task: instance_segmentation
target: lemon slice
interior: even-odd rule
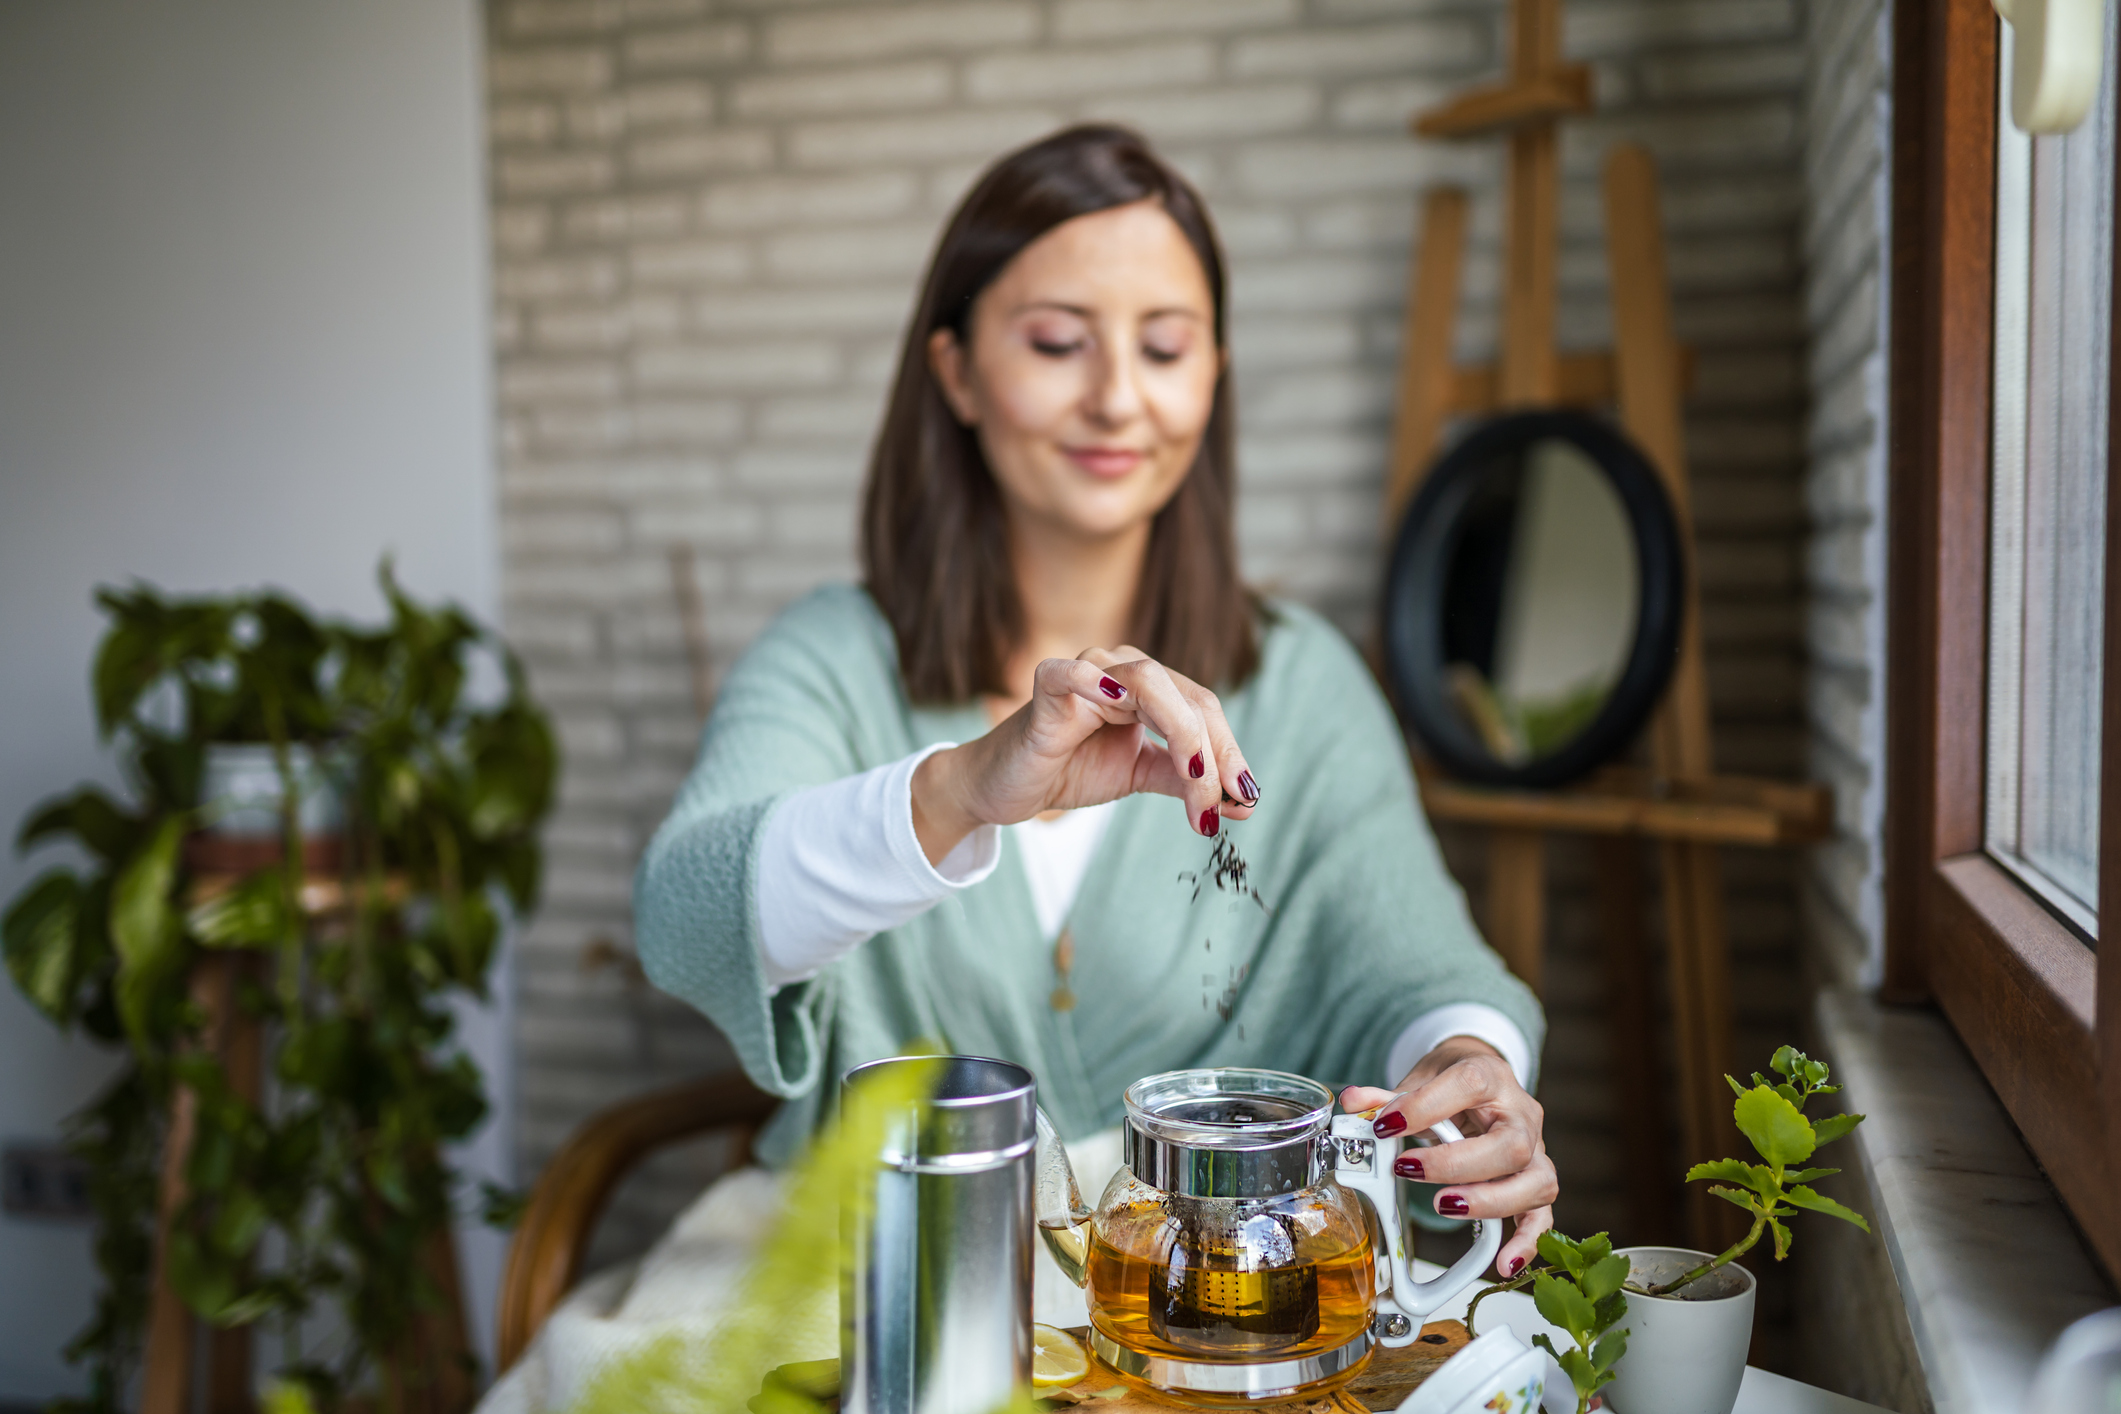
[[[1079,1342],[1064,1330],[1041,1324],[1034,1324],[1032,1328],[1034,1345],[1032,1369],[1032,1385],[1037,1388],[1052,1388],[1072,1385],[1089,1374],[1089,1357]]]

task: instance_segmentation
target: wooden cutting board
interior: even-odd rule
[[[1340,1391],[1326,1399],[1247,1406],[1266,1414],[1365,1414],[1393,1410],[1451,1356],[1470,1341],[1462,1321],[1448,1320],[1425,1324],[1418,1339],[1404,1348],[1379,1348],[1359,1376]],[[1073,1386],[1040,1393],[1043,1400],[1061,1406],[1084,1406],[1081,1414],[1138,1414],[1205,1407],[1172,1397],[1148,1394],[1125,1385],[1114,1371],[1092,1355],[1090,1374]],[[1074,1328],[1070,1333],[1087,1344],[1087,1328]]]

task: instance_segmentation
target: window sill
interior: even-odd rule
[[[1827,988],[1816,999],[1813,1018],[1818,1052],[1832,1064],[1846,1107],[1869,1117],[1832,1156],[1858,1180],[1896,1291],[1881,1293],[1903,1305],[1908,1352],[1850,1351],[1843,1362],[1910,1365],[1937,1414],[1973,1414],[2021,1407],[2039,1357],[2065,1325],[2115,1300],[2048,1182],[2039,1170],[1989,1087],[1945,1021],[1935,1012],[1883,1008],[1859,992]]]

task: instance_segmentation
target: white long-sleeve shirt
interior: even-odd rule
[[[809,979],[877,933],[904,924],[941,901],[988,878],[1001,859],[1000,827],[982,825],[937,864],[930,864],[915,834],[911,815],[911,779],[925,758],[956,743],[939,743],[886,766],[797,792],[773,814],[761,839],[758,869],[759,951],[767,979],[778,988]],[[1009,826],[1021,858],[1041,932],[1047,940],[1057,939],[1112,814],[1109,804],[1069,812],[1052,822],[1033,820]],[[1396,1085],[1426,1053],[1451,1036],[1469,1036],[1493,1046],[1509,1063],[1520,1084],[1528,1083],[1532,1058],[1527,1038],[1503,1012],[1481,1003],[1440,1006],[1413,1019],[1390,1047],[1382,1085]]]

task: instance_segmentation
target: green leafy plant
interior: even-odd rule
[[[481,996],[506,907],[527,911],[539,891],[538,823],[549,806],[556,763],[553,737],[512,654],[458,609],[422,607],[399,590],[386,561],[379,575],[391,618],[376,629],[319,620],[283,595],[171,600],[142,585],[97,595],[110,623],[93,663],[93,694],[100,730],[117,748],[130,799],[89,786],[37,809],[17,837],[22,849],[70,841],[87,866],[48,868],[21,891],[0,922],[6,967],[20,991],[55,1024],[124,1051],[128,1061],[110,1087],[70,1122],[69,1145],[89,1162],[103,1287],[94,1319],[67,1351],[92,1374],[84,1410],[116,1414],[138,1358],[148,1304],[160,1153],[180,1096],[192,1119],[184,1201],[170,1226],[170,1283],[193,1312],[217,1326],[278,1325],[281,1403],[308,1398],[327,1408],[361,1390],[393,1409],[452,1356],[415,1328],[444,1302],[433,1259],[461,1196],[441,1148],[473,1131],[486,1111],[479,1072],[452,1040],[451,995]],[[280,846],[268,864],[205,886],[186,843],[221,807],[201,796],[209,750],[224,742],[268,745],[280,776]],[[232,979],[228,1004],[263,1035],[274,1100],[262,1105],[213,1050],[194,982],[209,959]],[[324,762],[344,806],[339,866],[329,879],[306,874],[299,823],[298,762]],[[343,1337],[328,1351],[303,1345],[303,1319],[320,1300],[338,1305]],[[490,706],[468,690],[481,655],[499,667]],[[270,1235],[281,1255],[268,1268],[259,1251]]]
[[[1577,1347],[1558,1353],[1544,1335],[1535,1338],[1573,1380],[1582,1414],[1595,1391],[1614,1378],[1614,1367],[1625,1353],[1626,1330],[1605,1334],[1625,1314],[1625,1293],[1656,1297],[1669,1296],[1750,1251],[1766,1233],[1773,1233],[1776,1260],[1786,1258],[1792,1238],[1781,1220],[1803,1210],[1825,1213],[1870,1231],[1863,1216],[1806,1186],[1841,1170],[1800,1167],[1820,1146],[1846,1136],[1866,1117],[1847,1113],[1810,1120],[1803,1111],[1812,1098],[1840,1092],[1829,1083],[1829,1067],[1786,1045],[1776,1051],[1769,1066],[1781,1079],[1774,1082],[1755,1071],[1750,1088],[1726,1076],[1737,1097],[1733,1118],[1763,1161],[1757,1165],[1730,1158],[1694,1165],[1687,1174],[1687,1181],[1714,1180],[1711,1192],[1745,1209],[1754,1218],[1749,1232],[1730,1248],[1663,1285],[1640,1286],[1629,1282],[1630,1259],[1614,1252],[1603,1232],[1579,1243],[1551,1230],[1538,1239],[1541,1264],[1481,1290],[1469,1304],[1465,1325],[1474,1334],[1475,1312],[1489,1295],[1531,1287],[1540,1316],[1570,1334]]]
[[[1508,1281],[1491,1285],[1477,1294],[1467,1309],[1466,1324],[1469,1335],[1475,1333],[1475,1316],[1480,1302],[1494,1293],[1531,1286],[1535,1309],[1548,1323],[1566,1332],[1574,1345],[1561,1351],[1544,1332],[1533,1337],[1534,1344],[1547,1351],[1568,1377],[1578,1397],[1577,1414],[1585,1414],[1596,1392],[1615,1378],[1614,1367],[1626,1352],[1627,1329],[1613,1330],[1628,1310],[1624,1290],[1631,1268],[1630,1258],[1614,1252],[1608,1234],[1600,1232],[1578,1242],[1552,1229],[1538,1237],[1537,1250],[1544,1265],[1528,1269]]]
[[[1764,1162],[1756,1164],[1728,1158],[1694,1165],[1686,1181],[1713,1180],[1710,1192],[1745,1210],[1753,1219],[1748,1233],[1724,1252],[1666,1284],[1645,1289],[1647,1295],[1670,1295],[1751,1250],[1765,1233],[1772,1233],[1775,1260],[1786,1259],[1792,1238],[1782,1220],[1804,1210],[1827,1214],[1870,1231],[1863,1216],[1807,1186],[1841,1171],[1833,1168],[1798,1168],[1822,1146],[1850,1134],[1866,1117],[1845,1113],[1810,1120],[1803,1111],[1813,1097],[1838,1093],[1841,1087],[1828,1084],[1829,1066],[1785,1044],[1774,1053],[1769,1066],[1782,1080],[1772,1081],[1754,1071],[1750,1088],[1725,1076],[1736,1095],[1733,1120]]]

